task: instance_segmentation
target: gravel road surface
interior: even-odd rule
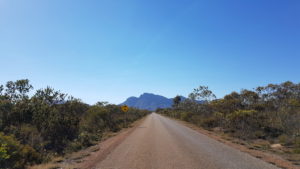
[[[276,169],[277,167],[247,154],[214,140],[175,121],[154,113],[150,114],[142,124],[138,127],[120,144],[102,161],[95,166],[96,169]]]

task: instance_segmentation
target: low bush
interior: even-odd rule
[[[26,165],[47,161],[54,156],[61,155],[71,152],[76,151],[94,144],[102,139],[102,135],[106,132],[114,132],[128,126],[134,121],[148,114],[150,112],[131,108],[127,113],[122,112],[120,106],[114,105],[110,105],[104,102],[100,102],[91,106],[82,102],[80,100],[49,87],[37,90],[32,97],[28,97],[28,92],[33,88],[27,79],[24,80],[8,81],[5,88],[0,84],[0,132],[2,132],[0,135],[0,169],[4,169],[25,168]]]
[[[240,92],[233,92],[220,99],[211,99],[215,97],[210,90],[206,87],[201,86],[193,91],[186,100],[175,100],[174,105],[171,109],[159,109],[157,112],[168,116],[190,122],[207,129],[211,129],[216,127],[221,128],[225,132],[231,135],[245,140],[264,139],[270,142],[279,142],[293,149],[297,152],[300,146],[300,84],[295,84],[289,81],[281,84],[271,84],[261,87],[257,87],[254,91],[247,90],[243,90]]]
[[[2,133],[0,133],[0,141],[1,145],[0,152],[1,152],[0,159],[0,164],[1,168],[5,169],[7,168],[14,169],[18,169],[23,168],[27,165],[41,162],[41,155],[37,152],[31,147],[27,145],[23,145],[12,136],[7,136]]]

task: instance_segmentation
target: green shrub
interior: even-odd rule
[[[300,148],[295,148],[293,151],[293,153],[298,154],[300,154]]]
[[[27,144],[32,147],[36,150],[40,152],[42,152],[45,145],[43,138],[40,132],[38,132],[37,128],[31,125],[27,124],[22,124],[24,125],[21,125],[19,133],[17,136],[18,140],[23,144]]]
[[[218,125],[218,119],[217,118],[212,116],[213,117],[210,117],[203,119],[202,124],[203,127],[210,128],[217,127]]]
[[[5,87],[0,84],[0,133],[0,150],[0,169],[21,169],[33,163],[45,162],[49,160],[54,156],[58,155],[62,155],[67,152],[76,151],[94,144],[101,139],[104,132],[117,131],[124,127],[128,127],[131,123],[149,113],[150,112],[131,108],[126,114],[120,110],[120,106],[116,105],[109,105],[105,102],[99,102],[93,106],[88,105],[73,97],[49,87],[37,90],[31,98],[28,94],[33,87],[29,84],[29,80],[25,79],[24,80],[10,81],[6,83]]]
[[[255,138],[263,139],[267,138],[266,137],[265,133],[261,130],[257,130],[253,132],[255,133],[254,134]]]
[[[286,134],[283,134],[278,137],[279,142],[285,145],[290,145],[292,143],[292,139],[287,136]]]
[[[1,143],[0,146],[0,163],[4,162],[4,160],[6,160],[10,158],[10,155],[8,153],[8,149],[7,144],[5,144]]]
[[[181,117],[179,118],[185,121],[190,121],[191,117],[192,114],[189,112],[181,112],[180,115]]]
[[[0,140],[1,144],[0,153],[0,166],[3,168],[20,169],[25,168],[26,165],[31,164],[37,163],[41,162],[41,158],[40,154],[36,152],[33,148],[27,145],[20,144],[13,136],[6,136],[2,133],[0,133]]]
[[[108,112],[104,107],[94,106],[90,108],[83,117],[80,123],[81,129],[83,131],[89,133],[100,133],[104,131],[104,130],[109,126],[105,124],[109,122],[105,121],[108,120]],[[80,136],[81,135],[86,135],[81,132]]]

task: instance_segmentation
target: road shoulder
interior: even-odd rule
[[[37,165],[37,166],[30,167],[30,169],[42,169],[51,168],[74,169],[91,169],[97,165],[97,164],[103,160],[121,143],[144,121],[149,115],[148,115],[138,120],[131,124],[129,128],[126,128],[114,133],[107,133],[106,139],[98,143],[98,144],[76,152],[69,154],[64,157],[59,157],[54,159],[50,162],[46,164]]]
[[[175,121],[185,126],[209,137],[220,142],[238,150],[242,152],[244,152],[252,156],[277,166],[278,167],[288,169],[299,169],[300,167],[298,167],[294,165],[290,162],[275,154],[271,154],[270,152],[266,152],[253,149],[248,147],[242,142],[235,138],[233,138],[225,137],[213,131],[209,131],[199,127],[191,123],[190,123],[177,119],[162,115],[165,117]]]

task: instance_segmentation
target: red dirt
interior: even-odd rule
[[[110,154],[115,148],[116,147],[139,126],[139,124],[143,122],[145,118],[142,119],[137,121],[133,123],[133,127],[125,129],[121,131],[116,135],[112,137],[107,139],[99,144],[100,150],[99,150],[84,158],[81,163],[77,164],[79,165],[75,167],[77,168],[84,169],[90,169],[92,168],[98,163],[106,158],[108,154]]]

